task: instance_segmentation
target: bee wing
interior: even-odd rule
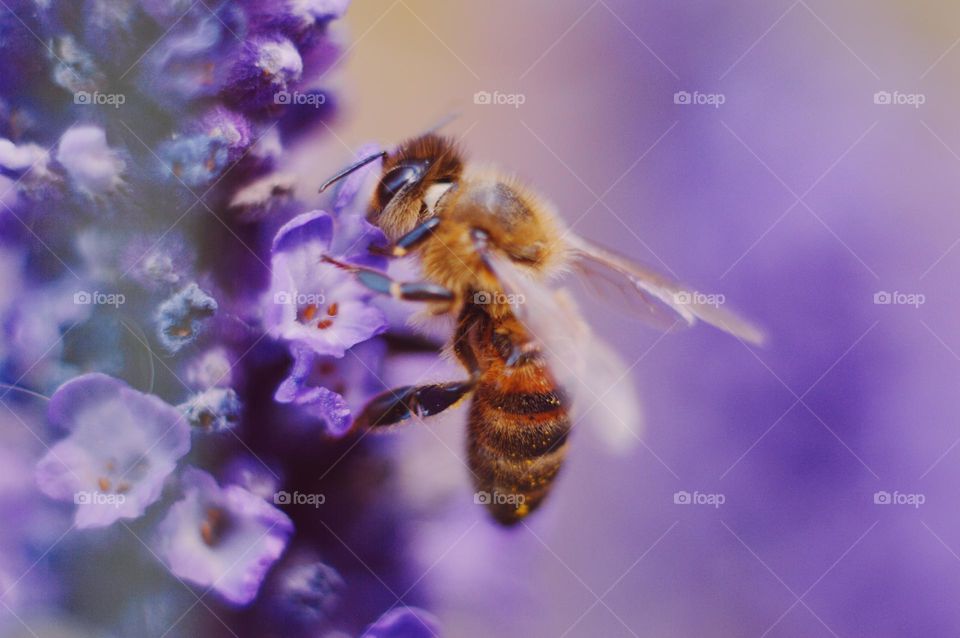
[[[595,335],[583,319],[569,291],[552,289],[507,257],[491,252],[487,257],[487,262],[511,300],[513,312],[540,347],[552,375],[572,401],[571,415],[574,424],[584,420],[590,420],[596,427],[590,428],[614,451],[627,450],[640,441],[643,423],[641,407],[630,376],[630,368],[613,348]]]
[[[664,327],[675,325],[680,318],[688,327],[701,320],[746,341],[761,345],[766,338],[762,330],[734,312],[723,307],[717,295],[705,295],[647,266],[640,265],[625,257],[572,233],[568,233],[565,238],[572,254],[574,267],[592,287],[602,284],[613,284],[621,293],[620,297],[645,321]]]

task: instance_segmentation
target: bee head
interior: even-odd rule
[[[390,239],[394,240],[412,229],[419,223],[437,214],[441,199],[459,181],[463,168],[461,155],[451,139],[430,133],[403,143],[392,153],[386,155],[380,180],[373,197],[368,218],[373,223],[379,226]]]

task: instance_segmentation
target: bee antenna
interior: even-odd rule
[[[452,122],[459,118],[461,114],[459,111],[454,111],[449,113],[441,118],[425,131],[424,134],[434,133],[450,124]]]
[[[343,169],[336,174],[321,185],[319,192],[324,192],[328,187],[364,166],[378,159],[384,158],[388,155],[386,151],[382,151],[366,157]]]

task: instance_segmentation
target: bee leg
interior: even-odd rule
[[[431,302],[438,301],[451,301],[455,299],[454,293],[445,287],[429,282],[400,282],[392,279],[386,274],[379,271],[342,262],[330,257],[323,257],[325,261],[354,274],[359,282],[372,291],[402,300]]]
[[[414,417],[426,417],[440,413],[463,399],[474,387],[475,381],[471,379],[466,381],[416,386],[405,386],[386,391],[371,399],[356,418],[353,426],[356,430],[394,425]]]
[[[407,233],[402,236],[391,246],[380,248],[375,246],[371,247],[370,251],[383,256],[392,257],[402,257],[408,254],[410,250],[419,245],[429,238],[440,223],[440,219],[436,217],[431,217],[417,226]]]

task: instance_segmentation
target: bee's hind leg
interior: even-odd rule
[[[406,301],[443,302],[449,302],[455,300],[455,293],[444,287],[427,281],[413,282],[402,282],[394,280],[384,273],[376,270],[343,262],[330,257],[323,257],[324,261],[354,274],[359,282],[372,291]]]
[[[413,386],[405,386],[386,391],[371,399],[356,418],[353,427],[357,430],[395,425],[414,417],[425,417],[437,414],[458,403],[473,389],[475,383],[472,379],[465,381]]]

